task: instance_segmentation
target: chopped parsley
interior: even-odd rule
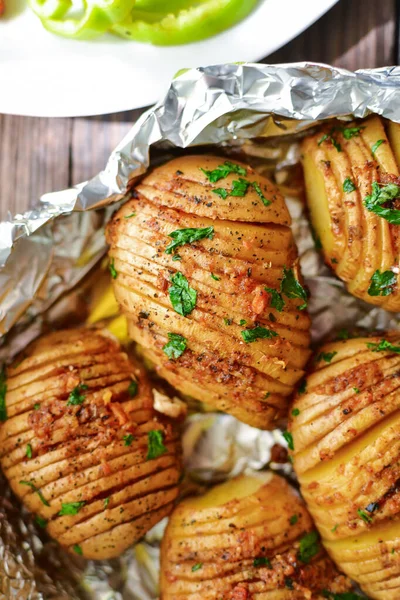
[[[211,191],[223,199],[226,199],[228,196],[229,195],[227,190],[223,188],[217,188]]]
[[[36,492],[44,505],[48,507],[50,506],[49,502],[45,499],[40,489],[36,487],[34,483],[33,482],[25,481],[19,481],[19,484],[22,485],[29,486],[35,494]]]
[[[372,276],[370,285],[368,289],[368,295],[373,296],[387,296],[394,292],[393,288],[396,284],[397,279],[395,274],[392,270],[383,271],[382,274],[378,268]]]
[[[284,266],[284,276],[281,282],[281,292],[288,298],[293,299],[297,298],[303,300],[304,303],[299,307],[299,310],[302,310],[306,308],[308,299],[306,291],[295,277],[294,273],[292,269],[287,269]]]
[[[81,546],[77,544],[76,543],[73,547],[73,551],[77,554],[81,556],[83,555],[83,552]]]
[[[229,174],[234,173],[241,175],[247,175],[247,170],[239,165],[233,163],[229,161],[225,161],[224,164],[218,166],[212,171],[201,168],[200,169],[205,175],[210,182],[215,183],[221,179],[226,178]]]
[[[69,395],[67,405],[68,406],[82,405],[84,401],[86,396],[79,392],[84,391],[88,389],[88,386],[84,384],[80,384],[74,388]]]
[[[258,195],[262,201],[265,207],[271,205],[272,202],[266,198],[262,192],[260,185],[256,182],[254,180],[251,184]]]
[[[192,566],[191,571],[194,572],[195,572],[199,570],[203,567],[203,563],[196,563],[196,564]]]
[[[357,508],[357,513],[359,516],[364,522],[368,524],[372,522],[372,518],[363,510],[359,508],[358,510]]]
[[[361,126],[359,127],[343,128],[342,131],[343,137],[347,140],[351,139],[353,137],[359,136],[361,131],[361,130],[365,127]]]
[[[294,590],[293,581],[291,577],[285,576],[284,579],[285,587],[290,590]]]
[[[242,178],[238,178],[240,179],[232,182],[232,188],[230,192],[229,193],[230,196],[239,197],[243,197],[245,196],[250,185],[250,182]]]
[[[292,515],[289,520],[290,525],[295,525],[298,521],[298,515],[294,514],[296,515]]]
[[[47,520],[43,518],[38,515],[36,515],[35,518],[35,522],[39,527],[44,528],[46,527],[48,522]]]
[[[337,524],[335,524],[333,528],[331,530],[332,533],[336,532],[337,529],[339,525]]]
[[[138,393],[138,382],[134,380],[132,380],[129,385],[128,388],[128,393],[131,398],[135,397]]]
[[[301,383],[298,389],[298,393],[301,395],[307,392],[306,386],[307,384],[305,378]]]
[[[174,254],[172,258],[173,261],[181,261],[182,259],[182,257],[178,254]]]
[[[109,269],[112,279],[116,279],[118,274],[117,270],[115,269],[114,262],[114,258],[112,258],[109,263]]]
[[[221,278],[218,276],[212,273],[211,274],[211,278],[216,281],[220,281]]]
[[[246,321],[245,319],[241,319],[239,322],[240,327],[241,326],[245,326],[246,325]]]
[[[352,180],[348,177],[344,180],[343,185],[343,191],[346,193],[350,193],[356,190],[357,189],[356,186]]]
[[[390,223],[396,225],[400,225],[400,210],[385,207],[382,205],[400,197],[400,188],[397,184],[391,183],[380,187],[377,182],[372,182],[372,193],[364,198],[364,205],[368,210],[385,219]]]
[[[183,354],[186,349],[187,345],[187,339],[183,336],[179,334],[172,333],[168,333],[168,337],[169,341],[164,345],[162,349],[169,359],[177,359]]]
[[[226,318],[225,316],[224,320],[224,324],[228,326],[232,325],[233,319],[231,318]]]
[[[59,513],[57,514],[60,516],[73,515],[73,516],[78,514],[81,509],[85,506],[86,502],[84,501],[79,501],[81,502],[62,503],[62,507]]]
[[[157,458],[168,451],[164,444],[164,435],[162,431],[158,430],[153,430],[148,432],[148,450],[146,460],[151,460]]]
[[[336,593],[331,592],[327,590],[323,590],[322,593],[323,597],[328,599],[331,600],[365,600],[365,597],[362,597],[352,592]]]
[[[270,396],[271,395],[270,392],[266,392],[265,397],[264,395],[264,400],[267,400]]]
[[[317,357],[317,362],[322,360],[327,363],[329,364],[337,353],[336,351],[332,351],[334,352],[327,353],[321,352]]]
[[[360,389],[357,387],[353,387],[353,391],[357,394],[361,393],[360,392]]]
[[[375,153],[382,143],[386,142],[385,141],[384,139],[379,139],[381,140],[377,140],[373,145],[371,149],[372,156],[375,158]]]
[[[35,409],[33,410],[38,410],[40,407],[40,403],[35,403],[33,408]]]
[[[300,410],[298,408],[294,408],[293,410],[292,408],[291,415],[295,417],[299,415],[300,414]]]
[[[131,446],[131,445],[135,438],[134,438],[133,434],[127,434],[123,436],[124,446]]]
[[[390,351],[396,353],[400,353],[400,346],[396,346],[389,342],[383,339],[378,343],[367,343],[367,347],[373,351],[371,352]]]
[[[350,335],[348,330],[344,328],[342,329],[340,329],[336,337],[337,340],[345,340],[349,339]]]
[[[340,143],[334,138],[332,134],[334,130],[332,130],[330,134],[324,134],[320,139],[318,142],[318,146],[322,144],[322,143],[329,140],[339,153],[343,150],[342,149]]]
[[[250,343],[255,341],[258,339],[270,339],[279,335],[276,332],[265,328],[260,326],[257,326],[251,329],[242,330],[241,333],[243,339],[246,343]]]
[[[110,497],[108,497],[104,499],[103,503],[104,509],[108,507],[110,501]]]
[[[127,215],[124,216],[125,219],[129,219],[135,216],[136,216],[136,212],[132,212],[131,214]]]
[[[286,431],[282,433],[282,434],[288,445],[288,448],[293,451],[294,451],[294,448],[293,437],[291,433],[287,431]]]
[[[28,443],[26,447],[26,457],[30,459],[32,458],[32,448],[31,444]]]
[[[281,293],[274,289],[265,287],[264,289],[271,295],[270,306],[280,312],[282,311],[285,305],[285,303],[282,297]]]
[[[4,364],[0,372],[0,422],[3,422],[7,420],[6,396],[7,389],[6,378],[6,374],[5,367]]]
[[[173,253],[175,249],[186,244],[192,244],[197,241],[207,238],[209,239],[213,239],[214,233],[214,227],[212,226],[202,228],[187,228],[176,230],[167,235],[174,240],[165,248],[165,253],[169,254]]]
[[[171,278],[172,286],[168,289],[171,303],[175,311],[183,316],[186,316],[192,312],[196,305],[197,297],[197,291],[189,286],[189,283],[187,279],[181,272],[176,272]]]
[[[254,559],[253,564],[254,567],[265,566],[270,569],[272,569],[272,565],[270,559],[266,557],[258,557]]]
[[[297,555],[300,561],[306,564],[308,564],[313,557],[318,554],[320,550],[319,541],[319,537],[317,531],[312,531],[301,538],[299,550]]]

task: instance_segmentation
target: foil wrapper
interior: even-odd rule
[[[274,176],[278,182],[299,161],[298,138],[307,129],[326,119],[335,118],[346,120],[376,113],[400,123],[400,67],[351,72],[319,64],[297,63],[282,65],[228,64],[182,71],[173,81],[164,99],[143,115],[111,155],[104,170],[91,180],[64,191],[45,194],[34,209],[0,223],[0,361],[8,361],[29,341],[49,325],[59,324],[78,313],[75,305],[81,288],[106,251],[103,226],[127,193],[129,183],[152,166],[184,152],[183,148],[198,147],[198,152],[216,150],[219,154],[240,155],[258,169]],[[67,555],[38,528],[12,495],[4,480],[0,478],[0,599],[34,600],[155,600],[158,596],[158,572],[159,544],[166,522],[159,524],[138,544],[117,560],[96,563]],[[292,477],[290,466],[271,463],[271,450],[275,444],[286,445],[280,432],[262,432],[241,423],[227,415],[209,413],[192,415],[187,419],[183,442],[187,475],[186,492],[197,490],[247,470],[275,468]],[[310,312],[313,320],[313,339],[316,343],[335,329],[355,325],[368,328],[398,327],[398,316],[368,305],[352,297],[326,267],[315,249],[302,201],[289,194],[287,201],[293,220],[293,230],[299,249],[303,274],[311,292]]]

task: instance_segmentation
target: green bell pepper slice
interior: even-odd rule
[[[113,25],[111,32],[127,39],[159,45],[179,45],[201,40],[222,32],[245,18],[257,4],[259,0],[201,0],[194,5],[190,1],[188,9],[179,8],[183,3],[176,0],[162,4],[160,1],[138,0],[126,19]],[[175,15],[173,7],[175,3],[177,10]],[[167,10],[164,4],[168,4]]]
[[[41,20],[44,27],[51,32],[65,37],[86,40],[95,38],[107,31],[117,22],[126,19],[131,11],[135,0],[85,0],[84,5],[84,14],[79,18],[66,18],[54,17],[50,18],[42,17]],[[71,7],[71,0],[58,0],[61,1],[68,1]],[[64,12],[61,17],[65,15]]]
[[[71,6],[71,0],[29,0],[29,5],[38,17],[42,19],[60,19],[67,13]]]

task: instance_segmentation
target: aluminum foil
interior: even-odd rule
[[[325,65],[300,63],[284,65],[262,65],[242,64],[220,65],[183,71],[172,83],[164,99],[143,115],[112,154],[103,172],[91,180],[61,192],[45,194],[34,209],[0,223],[0,360],[10,360],[20,348],[50,324],[54,325],[77,313],[80,289],[105,252],[104,225],[127,192],[128,184],[148,168],[182,152],[185,147],[199,146],[199,151],[210,150],[209,144],[218,145],[218,153],[244,155],[258,169],[282,181],[299,160],[297,137],[322,120],[333,118],[349,119],[375,113],[400,122],[400,71],[398,67],[350,72]],[[4,480],[0,479],[0,599],[35,600],[155,600],[157,596],[159,543],[165,523],[158,524],[140,543],[117,560],[96,563],[67,555],[34,525],[8,489]],[[290,466],[271,463],[271,450],[276,443],[285,444],[279,432],[262,432],[240,423],[230,416],[207,413],[188,417],[183,442],[187,473],[185,491],[201,490],[212,482],[219,481],[249,469],[278,468],[290,477]],[[287,200],[293,219],[293,231],[299,247],[302,269],[311,292],[310,310],[313,320],[313,338],[316,342],[336,328],[356,325],[367,328],[397,326],[398,316],[367,305],[346,293],[344,285],[333,276],[315,249],[302,201],[289,193]]]

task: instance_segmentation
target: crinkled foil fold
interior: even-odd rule
[[[144,173],[147,168],[190,146],[218,145],[218,152],[234,152],[238,148],[247,153],[249,161],[264,159],[268,168],[283,169],[298,162],[297,134],[325,119],[364,117],[373,112],[400,123],[400,67],[352,72],[319,64],[297,63],[284,65],[228,64],[183,71],[172,83],[164,99],[142,116],[111,155],[104,170],[91,180],[64,191],[45,194],[34,209],[0,223],[0,361],[10,359],[27,341],[40,333],[43,324],[64,312],[63,299],[69,298],[105,253],[104,225],[125,194],[130,180]],[[33,600],[153,600],[159,596],[157,587],[159,543],[165,523],[160,524],[138,545],[116,560],[96,563],[68,556],[33,524],[30,517],[13,497],[4,480],[0,478],[0,599]],[[199,488],[249,469],[271,468],[271,448],[276,443],[283,443],[280,432],[262,432],[240,423],[228,415],[200,414],[188,417],[183,442],[189,485]],[[336,328],[357,324],[361,327],[396,327],[398,317],[354,299],[324,265],[314,246],[302,203],[290,196],[287,200],[293,219],[293,231],[298,244],[303,273],[311,292],[310,310],[313,320],[313,339],[318,340]],[[290,475],[289,465],[282,465],[283,471]]]

